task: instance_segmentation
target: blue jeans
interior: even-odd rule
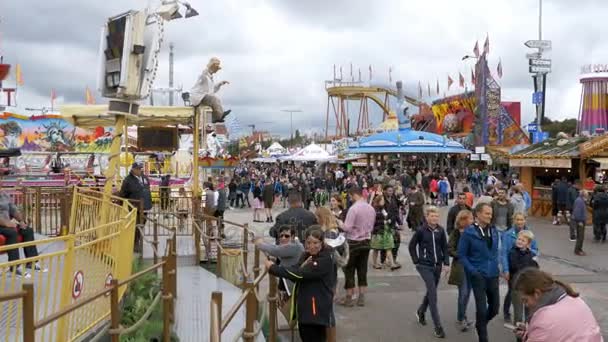
[[[466,312],[470,296],[471,290],[466,274],[463,274],[462,282],[458,288],[458,301],[457,320],[462,321],[466,319]]]
[[[441,199],[442,204],[444,205],[448,205],[448,195],[450,194],[446,193],[440,193]]]

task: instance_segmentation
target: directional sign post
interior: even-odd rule
[[[530,48],[536,48],[544,50],[551,50],[552,44],[552,42],[548,40],[528,40],[528,41],[524,43],[524,45]]]
[[[550,73],[551,71],[551,67],[549,66],[541,66],[531,65],[529,68],[529,72],[532,73]]]
[[[526,54],[526,58],[531,59],[538,59],[542,58],[542,54],[539,52],[533,52],[535,53],[530,53]]]
[[[538,91],[534,93],[533,92],[532,102],[533,104],[538,105],[542,104],[544,96],[542,92],[538,92]]]
[[[532,66],[551,66],[551,60],[549,59],[534,58],[529,60],[529,65]]]

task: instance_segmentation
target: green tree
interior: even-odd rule
[[[542,128],[544,132],[549,132],[550,137],[555,137],[559,132],[563,132],[571,136],[575,134],[576,132],[578,120],[574,118],[566,119],[559,121],[554,121],[546,117],[542,120]]]

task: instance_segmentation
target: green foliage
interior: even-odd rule
[[[145,313],[152,303],[155,297],[161,290],[161,283],[160,278],[156,272],[150,272],[130,283],[126,294],[123,301],[123,308],[121,321],[121,325],[125,327],[129,327],[136,323]],[[162,306],[162,300],[155,308],[146,322],[132,334],[121,336],[120,340],[123,342],[139,342],[160,341],[162,338],[163,327]],[[135,261],[133,267],[134,273],[141,271],[145,267],[141,262]],[[178,341],[177,337],[172,336],[172,341]]]
[[[575,134],[577,126],[578,120],[574,118],[569,119],[565,119],[562,121],[554,121],[550,119],[545,117],[543,120],[542,130],[549,133],[550,137],[555,137],[559,132],[563,132],[571,136]]]

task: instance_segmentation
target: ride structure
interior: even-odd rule
[[[577,129],[578,133],[587,132],[591,134],[595,134],[597,130],[605,132],[608,130],[608,65],[596,64],[583,67],[581,71],[580,82],[582,86],[581,97]]]
[[[382,122],[396,118],[395,112],[391,108],[391,104],[397,96],[398,89],[383,85],[365,84],[362,82],[344,82],[338,79],[332,81],[326,81],[325,85],[328,96],[325,127],[326,139],[339,139],[350,136],[351,132],[351,127],[350,120],[351,116],[350,102],[354,102],[354,106],[358,107],[356,131],[352,132],[357,135],[364,134],[368,134],[373,131],[371,125],[369,116],[370,110],[369,101],[374,103],[382,110]],[[404,97],[409,104],[419,107],[419,110],[426,106],[424,103],[410,96],[404,95]],[[335,120],[335,134],[330,136],[329,131],[330,121]]]

